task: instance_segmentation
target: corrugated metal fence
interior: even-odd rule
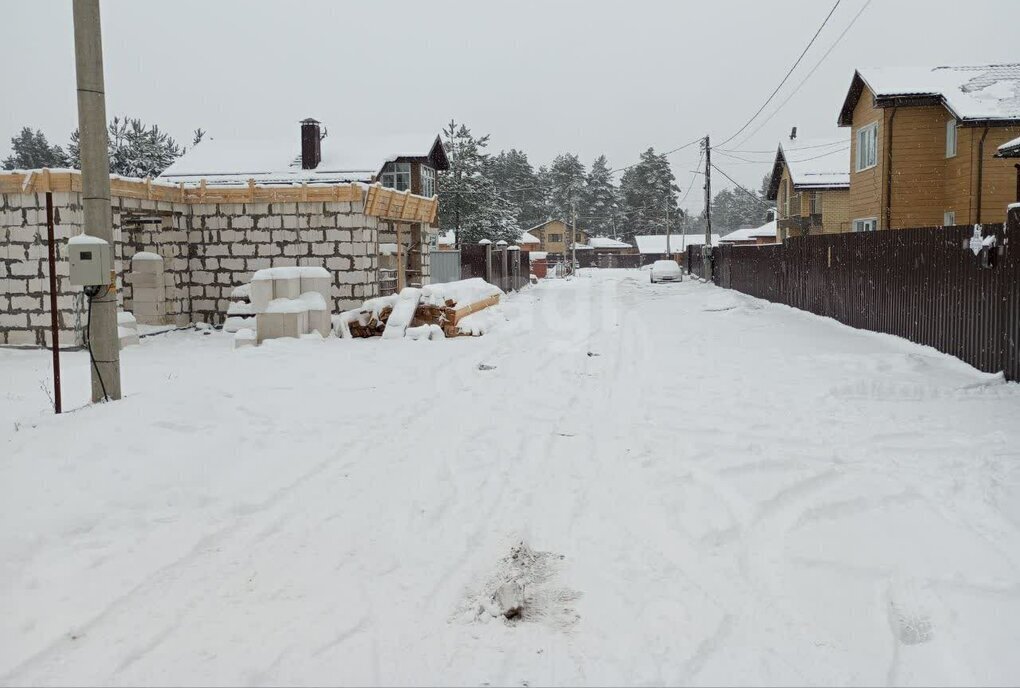
[[[723,246],[713,249],[713,279],[718,285],[836,319],[850,326],[896,335],[950,354],[988,373],[1002,370],[1008,380],[1020,379],[1020,207],[1011,211],[1009,225],[982,225],[983,236],[996,236],[995,247],[983,249],[978,256],[969,248],[973,226],[919,228],[863,233],[848,233],[790,238],[784,244],[759,246]],[[701,246],[688,248],[688,265],[695,274],[702,275]]]

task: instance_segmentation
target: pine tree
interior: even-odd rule
[[[554,159],[548,171],[549,193],[549,202],[551,217],[570,223],[571,219],[572,202],[579,216],[581,212],[581,206],[585,189],[586,170],[576,154],[560,154]],[[584,227],[583,223],[578,219],[578,228]]]
[[[622,225],[619,213],[619,202],[618,191],[613,182],[612,173],[605,155],[600,155],[592,164],[591,170],[587,175],[580,215],[579,224],[596,236],[614,236]]]
[[[635,234],[662,234],[666,232],[667,216],[671,232],[680,232],[683,225],[683,216],[677,204],[678,187],[666,156],[655,154],[653,147],[642,153],[639,162],[624,172],[621,180],[620,195],[625,228],[621,233],[629,242]]]
[[[139,178],[157,176],[183,154],[183,150],[171,136],[159,130],[158,125],[147,126],[142,123],[140,119],[115,117],[108,127],[108,152],[110,160],[110,170],[112,174]],[[79,131],[75,130],[72,134],[69,146],[71,162],[75,168],[80,167]]]
[[[511,244],[516,243],[520,235],[520,226],[517,219],[520,209],[500,192],[490,175],[489,156],[484,152],[490,136],[474,137],[466,126],[452,121],[443,131],[447,153],[450,161],[450,170],[442,172],[439,180],[440,196],[440,224],[446,230],[455,229],[458,243],[475,243],[483,238],[493,241],[504,240]]]
[[[545,190],[541,185],[538,174],[534,170],[525,153],[516,149],[501,151],[497,156],[490,158],[487,174],[498,191],[518,207],[517,222],[523,228],[531,228],[547,219],[546,197]]]
[[[712,204],[713,226],[723,233],[744,227],[756,227],[765,223],[768,218],[768,210],[773,204],[765,200],[769,179],[767,175],[763,180],[760,190],[756,193],[746,189],[724,189],[714,196]]]
[[[3,169],[7,170],[18,169],[36,169],[46,167],[52,168],[67,167],[69,163],[68,157],[59,145],[50,146],[44,134],[38,129],[34,133],[30,127],[23,127],[19,135],[11,138],[12,155],[3,160]]]

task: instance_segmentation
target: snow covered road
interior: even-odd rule
[[[509,298],[506,322],[488,336],[444,341],[282,341],[234,352],[227,335],[186,332],[148,339],[123,353],[125,401],[52,417],[47,411],[48,354],[0,349],[0,684],[1016,684],[1020,669],[1020,388],[934,351],[703,284],[649,285],[645,271],[590,271],[573,281],[550,281]],[[488,595],[512,570],[528,583],[524,618],[507,622],[488,613]],[[82,406],[88,372],[83,354],[65,354],[65,406]]]

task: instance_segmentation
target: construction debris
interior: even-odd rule
[[[370,299],[359,308],[343,312],[334,319],[334,329],[339,337],[356,338],[380,336],[388,338],[434,339],[470,335],[477,336],[489,329],[465,321],[471,315],[500,303],[503,291],[479,278],[428,286],[421,288],[405,288],[400,294]]]

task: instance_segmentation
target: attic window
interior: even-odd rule
[[[399,191],[404,191],[410,189],[411,183],[411,164],[407,163],[389,162],[384,168],[381,178],[382,185],[389,188],[393,188]]]
[[[856,170],[861,171],[877,166],[878,123],[873,123],[858,129],[856,136]]]

